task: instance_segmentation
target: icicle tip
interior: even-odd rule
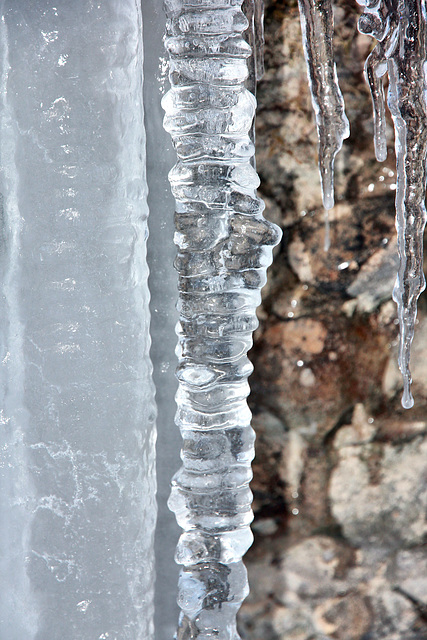
[[[319,160],[319,166],[321,179],[322,197],[323,205],[325,210],[328,211],[334,207],[334,182],[333,159],[328,159],[326,162],[325,159],[321,157]]]
[[[410,383],[409,381],[405,381],[404,386],[404,390],[401,401],[402,407],[405,409],[411,409],[414,405],[414,399],[410,390]]]

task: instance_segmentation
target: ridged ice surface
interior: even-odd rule
[[[251,164],[254,150],[250,135],[256,105],[254,97],[245,86],[249,76],[248,59],[253,52],[241,35],[248,25],[239,0],[168,0],[166,6],[168,17],[166,44],[169,55],[171,89],[164,98],[165,128],[170,132],[179,160],[170,173],[170,181],[176,201],[176,266],[179,275],[178,384],[176,421],[183,438],[182,467],[174,477],[170,505],[183,531],[175,558],[182,565],[178,601],[182,611],[177,639],[200,639],[237,640],[236,613],[248,591],[246,572],[240,559],[253,541],[249,526],[252,520],[250,481],[254,439],[246,398],[249,391],[247,379],[252,370],[247,354],[257,322],[255,311],[271,260],[273,247],[279,240],[279,230],[262,217],[263,205],[255,193],[260,180]]]
[[[299,0],[299,6],[303,39],[304,51],[307,64],[308,77],[316,120],[319,142],[319,166],[321,181],[324,207],[326,211],[334,207],[334,163],[335,157],[342,147],[343,140],[349,136],[349,125],[344,110],[344,101],[339,88],[333,50],[333,16],[331,0]]]
[[[156,513],[154,463],[154,407],[150,365],[147,269],[145,258],[146,219],[145,146],[142,100],[142,50],[140,9],[134,0],[4,0],[0,2],[0,192],[1,196],[0,311],[0,634],[1,640],[152,640],[153,536]]]
[[[384,160],[386,156],[384,92],[382,79],[386,72],[389,79],[388,102],[395,126],[395,143],[397,167],[396,218],[400,264],[393,297],[397,304],[400,329],[399,366],[403,376],[404,386],[402,405],[406,408],[412,407],[414,402],[411,392],[410,352],[417,312],[417,299],[425,287],[423,268],[423,236],[426,219],[425,199],[427,143],[426,56],[426,9],[424,0],[394,0],[374,2],[366,1],[364,12],[359,21],[359,31],[372,36],[379,41],[367,60],[365,70],[373,98],[374,110],[376,155],[379,160]]]

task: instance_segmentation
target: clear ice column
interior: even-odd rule
[[[254,148],[250,135],[256,104],[254,96],[247,89],[248,61],[253,51],[241,36],[249,25],[238,0],[168,0],[166,6],[168,16],[166,46],[169,53],[171,90],[164,96],[165,127],[172,137],[179,160],[169,175],[176,202],[175,239],[178,249],[176,262],[179,284],[178,365],[177,422],[183,439],[182,456],[183,465],[173,479],[170,506],[183,530],[175,559],[183,566],[179,583],[178,603],[182,610],[177,635],[178,640],[237,640],[236,614],[248,591],[246,571],[240,559],[251,543],[252,497],[249,487],[254,436],[246,400],[249,390],[247,378],[253,369],[246,355],[252,343],[252,331],[257,327],[256,308],[272,256],[272,248],[280,239],[279,228],[263,219],[263,204],[256,194],[259,179],[252,165]]]
[[[10,640],[147,640],[152,638],[153,538],[155,520],[154,431],[155,410],[149,356],[149,328],[147,270],[145,257],[146,225],[145,145],[142,99],[142,30],[140,9],[134,0],[5,0],[0,3],[0,192],[1,196],[0,295],[0,638]]]

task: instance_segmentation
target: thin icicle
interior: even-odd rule
[[[254,0],[254,19],[255,41],[255,49],[254,51],[257,82],[261,79],[264,74],[264,0]]]
[[[349,124],[344,111],[344,102],[338,83],[333,51],[333,16],[331,0],[299,0],[299,6],[305,56],[307,64],[309,82],[316,119],[319,141],[319,167],[322,186],[323,203],[326,210],[331,209],[334,205],[334,160],[336,155],[342,147],[343,140],[349,136]]]
[[[366,60],[365,67],[365,77],[370,89],[372,98],[373,106],[374,130],[374,138],[375,154],[378,161],[383,163],[387,156],[386,128],[384,90],[381,72],[379,51],[376,47]]]
[[[248,27],[242,35],[250,47],[251,53],[247,59],[248,75],[245,84],[246,89],[256,97],[257,84],[264,73],[264,4],[263,0],[243,0],[242,5],[242,11],[248,22]],[[254,117],[249,134],[252,143],[255,145],[255,119]],[[256,160],[254,154],[251,159],[251,164],[256,170]]]
[[[396,14],[392,15],[388,22],[392,24],[387,31],[380,29],[375,29],[376,23],[374,20],[374,14],[363,14],[359,21],[359,30],[366,35],[370,35],[379,39],[383,38],[376,46],[368,57],[365,64],[365,77],[370,89],[373,105],[374,129],[374,140],[375,152],[377,160],[381,162],[385,160],[387,156],[386,129],[385,104],[384,96],[383,77],[387,71],[387,59],[389,55],[395,48],[397,31],[396,26]]]
[[[263,0],[243,0],[242,7],[242,11],[248,21],[248,27],[244,33],[244,38],[251,48],[251,54],[247,61],[248,69],[248,78],[246,82],[246,88],[255,95],[258,82],[264,74],[264,27],[263,23],[264,17],[264,4]]]
[[[426,62],[426,25],[425,2],[421,0],[390,0],[370,7],[367,3],[359,24],[360,30],[381,40],[370,56],[373,62],[368,61],[367,68],[373,70],[370,77],[381,75],[384,69],[388,69],[389,83],[388,102],[395,126],[395,144],[397,163],[396,221],[400,264],[396,283],[393,293],[393,298],[397,304],[400,330],[399,365],[403,377],[404,387],[402,402],[403,408],[411,408],[414,403],[411,391],[410,352],[417,312],[417,299],[425,287],[423,268],[423,236],[426,219],[425,199],[427,140],[427,115],[425,66]],[[383,108],[377,94],[374,80],[371,89],[374,99],[374,112],[380,113],[380,120],[384,118]],[[382,125],[378,122],[376,135],[382,136]]]

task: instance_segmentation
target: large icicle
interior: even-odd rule
[[[319,141],[319,167],[322,187],[323,203],[326,211],[334,207],[334,160],[336,155],[342,147],[343,140],[349,136],[349,124],[344,111],[344,101],[339,87],[333,50],[333,14],[331,0],[299,0],[299,6],[305,56],[307,64],[309,82],[316,119]]]
[[[252,332],[257,326],[255,310],[260,301],[260,290],[266,279],[265,271],[271,260],[272,248],[279,240],[279,229],[262,218],[263,205],[255,193],[259,180],[251,164],[254,148],[249,135],[255,111],[255,99],[245,86],[251,49],[241,35],[249,25],[241,9],[241,0],[168,0],[166,4],[168,15],[166,46],[169,53],[171,89],[164,98],[165,128],[171,133],[179,161],[169,174],[176,203],[176,241],[178,248],[176,264],[179,274],[179,380],[177,422],[183,436],[182,467],[174,477],[170,505],[184,531],[178,545],[176,559],[184,567],[181,573],[178,601],[182,610],[177,637],[183,640],[188,638],[227,640],[237,640],[235,615],[248,591],[246,572],[240,559],[251,543],[252,497],[249,487],[254,437],[246,400],[249,390],[247,378],[253,369],[246,355],[252,343]]]
[[[0,197],[1,201],[0,306],[0,638],[4,640],[154,640],[153,613],[155,498],[155,406],[149,354],[148,272],[145,257],[147,222],[144,115],[142,105],[142,51],[141,12],[135,0],[58,0],[28,1],[6,0],[0,1]]]
[[[403,376],[404,386],[402,405],[406,408],[412,407],[414,402],[410,389],[411,377],[409,366],[410,352],[417,312],[417,299],[425,287],[423,268],[423,236],[426,219],[425,198],[427,141],[426,60],[426,9],[424,0],[391,0],[377,3],[367,2],[364,13],[359,20],[359,30],[376,38],[379,42],[367,60],[366,71],[374,102],[376,148],[379,159],[385,159],[384,110],[382,95],[381,77],[388,69],[389,81],[388,102],[395,126],[395,142],[397,166],[396,223],[400,264],[393,297],[397,304],[400,329],[399,366]]]

